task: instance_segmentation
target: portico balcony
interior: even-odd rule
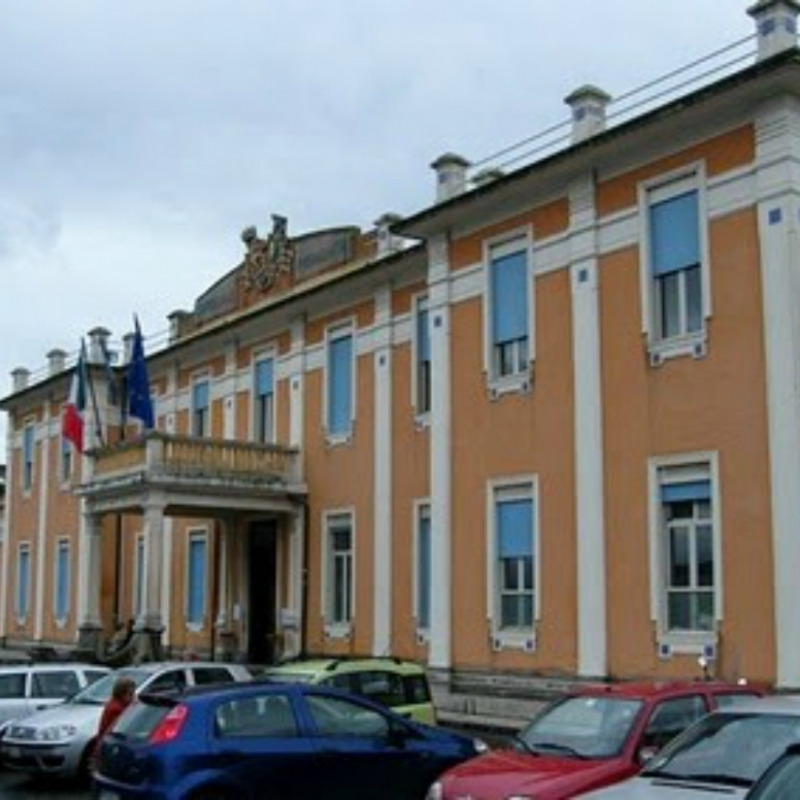
[[[180,513],[180,509],[197,511],[217,507],[233,510],[277,510],[282,501],[292,503],[306,494],[306,488],[302,480],[300,454],[298,450],[277,445],[194,437],[150,431],[140,437],[91,451],[91,471],[76,492],[88,499],[94,511],[120,511],[142,505],[143,494],[162,493],[172,513]]]

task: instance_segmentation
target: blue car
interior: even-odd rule
[[[143,695],[123,714],[101,744],[95,779],[97,800],[133,798],[152,800],[349,800],[423,800],[429,785],[446,769],[479,753],[485,747],[480,741],[410,721],[370,701],[337,690],[311,685],[264,682],[174,694]]]

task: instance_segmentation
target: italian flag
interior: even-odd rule
[[[82,344],[81,352],[73,375],[69,397],[63,411],[62,424],[62,434],[64,438],[71,442],[80,453],[84,451],[84,429],[83,412],[86,406],[86,380],[85,349]]]

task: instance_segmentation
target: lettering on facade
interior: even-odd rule
[[[242,233],[241,237],[247,249],[244,262],[244,273],[245,285],[248,289],[264,292],[271,288],[282,273],[293,275],[296,252],[294,244],[287,235],[287,218],[277,215],[272,215],[273,228],[267,239],[260,238],[254,226],[246,228]]]

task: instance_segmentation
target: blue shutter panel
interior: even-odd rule
[[[349,432],[352,418],[352,373],[353,365],[352,336],[344,336],[331,341],[329,345],[328,408],[328,423],[329,433],[339,434]]]
[[[205,592],[205,559],[206,544],[204,539],[194,539],[190,541],[189,562],[189,587],[188,610],[188,620],[193,623],[201,623],[203,616]]]
[[[18,597],[18,611],[21,617],[27,615],[28,588],[29,582],[29,550],[22,550],[19,555],[19,574]]]
[[[497,504],[497,512],[498,550],[500,558],[512,558],[531,557],[533,553],[533,501],[529,499],[524,500],[504,501]]]
[[[493,343],[499,344],[528,337],[528,303],[527,256],[525,250],[508,256],[494,259],[491,264],[491,304]]]
[[[60,543],[58,548],[57,561],[57,569],[56,608],[56,615],[58,619],[65,619],[68,609],[68,587],[69,571],[68,558],[69,552],[67,547]]]
[[[207,381],[202,381],[195,384],[193,388],[193,403],[195,411],[200,410],[207,409],[209,404],[209,385]]]
[[[418,544],[418,593],[417,602],[418,624],[421,628],[428,628],[430,624],[431,567],[431,523],[429,517],[421,517],[419,521]]]
[[[700,261],[698,196],[697,191],[691,191],[662,202],[653,204],[650,208],[650,237],[652,269],[655,275],[663,275],[697,265]]]
[[[256,369],[256,391],[259,396],[264,396],[273,394],[274,390],[274,363],[272,359],[266,359],[257,362]]]
[[[418,361],[423,362],[430,361],[430,344],[429,321],[429,313],[427,308],[418,310],[417,321],[417,353]]]
[[[683,501],[688,502],[711,500],[711,485],[709,480],[701,480],[691,482],[663,485],[661,488],[661,499],[663,503],[679,502]]]

